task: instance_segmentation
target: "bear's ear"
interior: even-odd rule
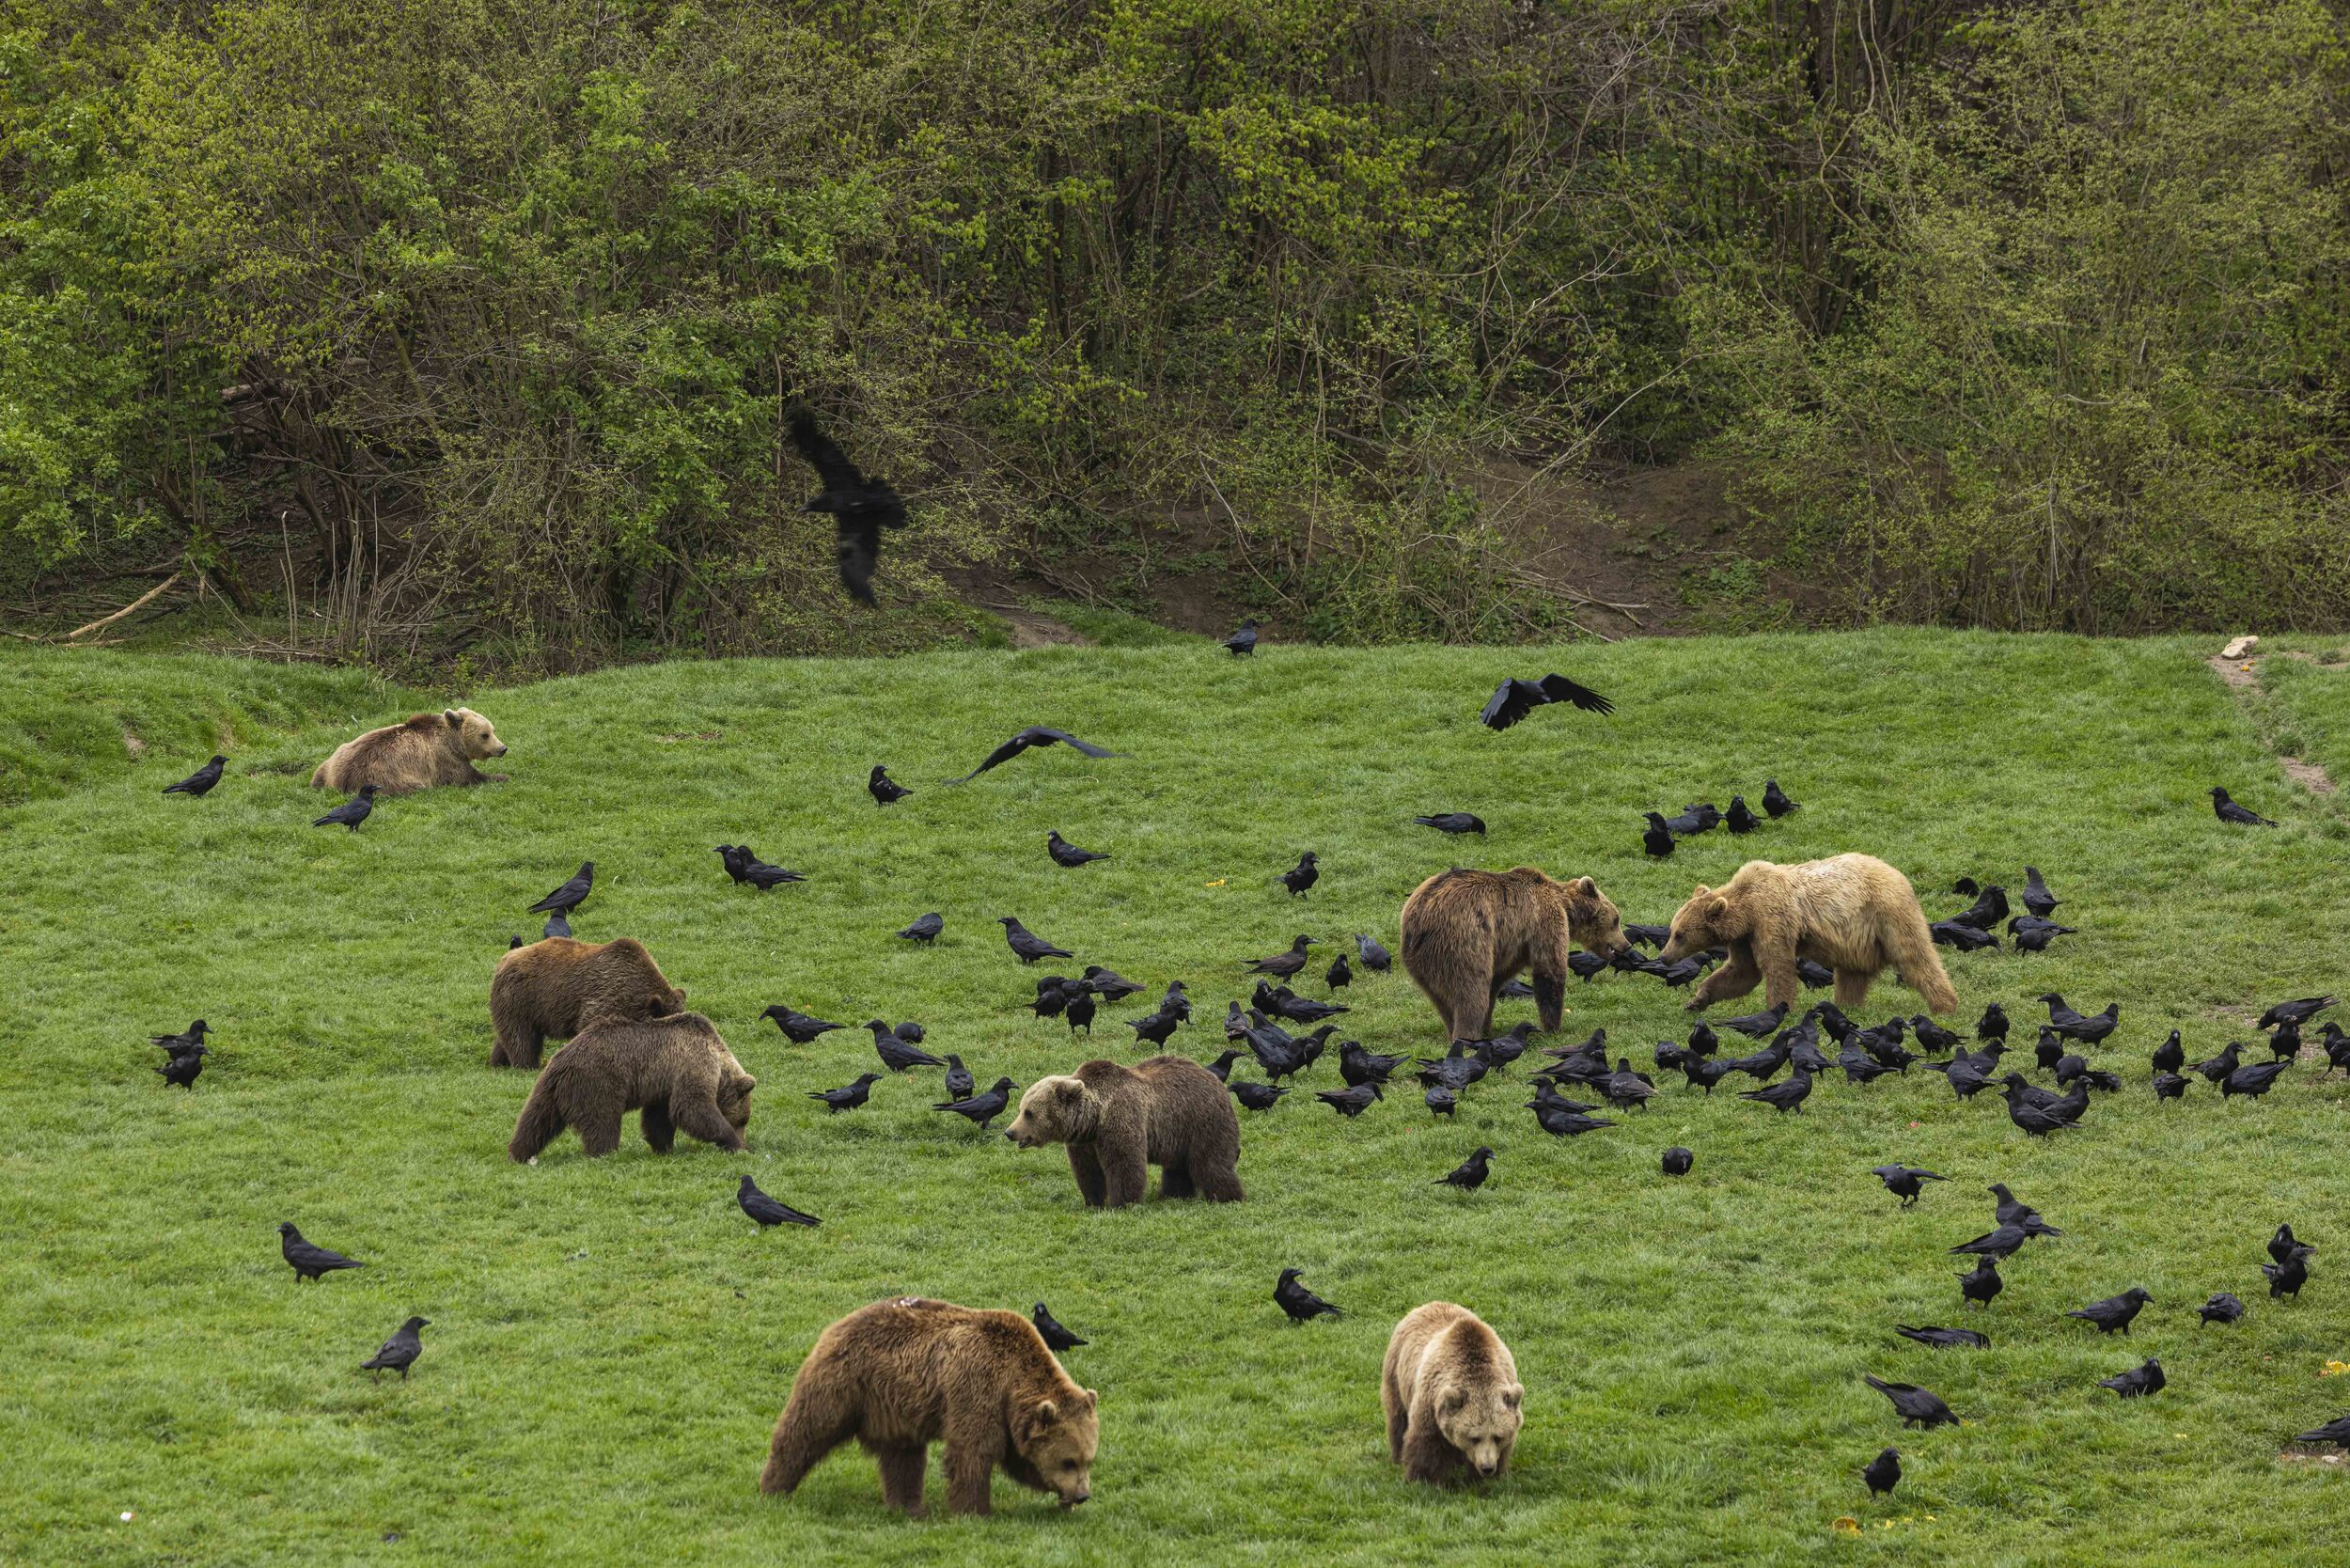
[[[1051,1400],[1047,1399],[1025,1410],[1019,1418],[1015,1433],[1018,1443],[1024,1448],[1031,1446],[1059,1419],[1058,1406]]]
[[[1693,889],[1691,896],[1692,901],[1704,897],[1712,891],[1708,885],[1699,884]]]
[[[1595,882],[1591,877],[1586,875],[1576,880],[1572,886],[1572,890],[1579,896],[1588,897],[1596,897],[1598,892]]]
[[[758,1082],[755,1076],[744,1072],[735,1074],[734,1082],[740,1092],[746,1095],[756,1089]]]
[[[1061,1103],[1073,1105],[1081,1102],[1087,1091],[1085,1084],[1076,1078],[1064,1076],[1056,1083],[1054,1091],[1056,1099]]]
[[[446,725],[452,729],[461,729],[462,722],[462,714],[461,711],[456,709],[450,709],[444,712],[443,717]]]
[[[1523,1396],[1523,1386],[1514,1384],[1503,1388],[1501,1396],[1504,1406],[1513,1410],[1520,1408]]]
[[[1086,1406],[1089,1411],[1098,1407],[1098,1391],[1089,1388],[1083,1390]]]
[[[1459,1412],[1466,1403],[1466,1395],[1457,1388],[1448,1389],[1440,1398],[1438,1403],[1438,1416],[1449,1417]]]
[[[685,988],[678,986],[672,988],[674,997],[677,1002],[682,1004],[685,1001],[687,994]]]
[[[1728,900],[1716,897],[1710,903],[1707,910],[1707,917],[1711,920],[1720,920],[1728,917],[1732,908]]]

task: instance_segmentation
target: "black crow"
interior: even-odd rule
[[[1354,980],[1354,975],[1345,954],[1341,951],[1324,972],[1324,984],[1333,991],[1348,987]]]
[[[2152,1058],[2152,1066],[2156,1074],[2177,1074],[2185,1064],[2180,1030],[2173,1028],[2162,1044],[2155,1048]]]
[[[1326,1315],[1335,1318],[1342,1315],[1340,1309],[1325,1301],[1297,1282],[1302,1271],[1292,1267],[1281,1270],[1273,1297],[1294,1324],[1304,1323],[1317,1316]]]
[[[210,792],[220,780],[226,761],[225,756],[216,754],[206,764],[188,776],[161,790],[163,793],[181,793],[200,798]]]
[[[1057,830],[1049,830],[1047,840],[1048,855],[1057,865],[1072,869],[1095,861],[1112,858],[1109,854],[1088,851],[1071,844],[1060,836]]]
[[[316,1282],[328,1273],[365,1266],[362,1262],[307,1242],[291,1222],[284,1222],[278,1228],[281,1237],[281,1251],[285,1261],[294,1269],[298,1283],[306,1279]]]
[[[1229,1090],[1245,1108],[1259,1111],[1270,1109],[1276,1105],[1280,1097],[1291,1091],[1287,1087],[1264,1083],[1244,1081],[1228,1084]]]
[[[2048,1007],[2050,1018],[2048,1027],[2060,1035],[2089,1044],[2095,1044],[2111,1033],[2118,1022],[2119,1003],[2110,1003],[2101,1013],[2086,1015],[2079,1013],[2066,1003],[2060,994],[2050,992],[2038,997]]]
[[[1951,918],[1955,923],[1986,932],[1991,931],[2010,916],[2010,907],[2004,887],[1998,885],[1982,888],[1971,907]]]
[[[334,808],[313,822],[312,826],[342,825],[354,832],[372,811],[377,786],[366,783],[352,799]]]
[[[1732,835],[1744,835],[1762,825],[1762,819],[1755,817],[1743,799],[1743,795],[1733,794],[1731,805],[1723,819],[1724,824]]]
[[[1221,1082],[1229,1082],[1230,1069],[1240,1053],[1237,1049],[1227,1049],[1214,1060],[1206,1065],[1208,1071]]]
[[[1381,1055],[1369,1052],[1357,1041],[1341,1042],[1340,1049],[1340,1066],[1342,1078],[1350,1086],[1370,1082],[1386,1082],[1394,1070],[1410,1058],[1403,1055]]]
[[[2313,1430],[2296,1435],[2293,1440],[2296,1442],[2314,1443],[2329,1443],[2350,1446],[2350,1416],[2344,1416]]]
[[[1992,1301],[2004,1288],[2004,1283],[1998,1271],[1995,1259],[1984,1255],[1971,1273],[1958,1277],[1965,1300],[1987,1309]]]
[[[1685,1147],[1674,1146],[1664,1151],[1661,1160],[1661,1168],[1664,1174],[1674,1177],[1685,1176],[1693,1167],[1694,1152]]]
[[[1990,1343],[1987,1336],[1969,1329],[1933,1326],[1921,1327],[1897,1325],[1897,1332],[1902,1336],[1934,1348],[1988,1348]]]
[[[560,912],[554,912],[549,914],[542,927],[542,938],[568,938],[573,936],[572,929],[565,916]]]
[[[2220,1083],[2223,1098],[2241,1094],[2257,1098],[2268,1092],[2279,1076],[2294,1064],[2290,1059],[2241,1066],[2229,1074]]]
[[[2277,823],[2251,811],[2234,802],[2225,788],[2214,787],[2210,792],[2216,815],[2224,823],[2247,825],[2279,826]]]
[[[1365,934],[1355,933],[1353,938],[1357,947],[1359,956],[1366,968],[1377,973],[1385,973],[1390,971],[1392,961],[1391,953],[1377,941]]]
[[[1035,747],[1066,744],[1089,758],[1112,758],[1124,756],[1084,741],[1066,731],[1047,727],[1032,726],[1020,731],[990,754],[979,766],[961,778],[947,780],[948,784],[959,785]]]
[[[1475,1191],[1486,1183],[1489,1176],[1489,1162],[1494,1152],[1490,1147],[1480,1146],[1461,1166],[1431,1184],[1449,1184],[1465,1191]]]
[[[802,507],[804,512],[834,514],[836,525],[838,572],[844,588],[855,599],[870,606],[876,603],[870,583],[878,563],[881,529],[903,526],[907,520],[902,499],[885,480],[861,472],[820,428],[806,408],[793,407],[789,417],[790,437],[801,456],[815,470],[823,488]]]
[[[1001,1076],[986,1092],[932,1104],[932,1110],[949,1112],[964,1117],[984,1131],[995,1116],[1001,1114],[1008,1105],[1013,1087],[1013,1079]]]
[[[2017,950],[2027,952],[2041,952],[2046,950],[2055,938],[2061,935],[2077,933],[2077,929],[2022,917],[2009,922],[2009,930]]]
[[[1090,1026],[1098,1011],[1090,987],[1081,981],[1071,981],[1064,989],[1069,1000],[1063,1015],[1072,1033],[1082,1027],[1090,1036]]]
[[[2140,1397],[2160,1391],[2168,1383],[2158,1360],[2150,1358],[2139,1367],[2100,1381],[2100,1386],[2112,1389],[2123,1399]]]
[[[1126,1026],[1137,1032],[1138,1041],[1154,1045],[1164,1045],[1182,1021],[1175,1015],[1162,1010],[1154,1011],[1140,1020],[1125,1020]]]
[[[165,1078],[167,1085],[181,1087],[192,1092],[194,1083],[203,1071],[205,1059],[212,1052],[209,1046],[198,1043],[187,1046],[172,1055],[164,1067],[153,1070]]]
[[[943,930],[943,916],[935,911],[920,916],[907,927],[900,930],[896,934],[902,938],[925,944],[934,941]]]
[[[1262,973],[1284,979],[1293,976],[1305,965],[1306,950],[1314,941],[1308,936],[1301,934],[1296,936],[1290,949],[1284,953],[1251,961],[1243,966],[1250,972]]]
[[[2269,1282],[2272,1300],[2291,1295],[2297,1299],[2298,1293],[2308,1277],[2306,1260],[2311,1250],[2306,1245],[2298,1247],[2282,1262],[2260,1264],[2260,1270]]]
[[[810,1091],[807,1097],[819,1099],[826,1104],[830,1112],[836,1114],[860,1107],[868,1102],[870,1085],[880,1080],[881,1074],[868,1072],[860,1074],[851,1085],[821,1091]]]
[[[1798,1110],[1811,1091],[1812,1080],[1809,1074],[1797,1073],[1783,1083],[1772,1085],[1753,1091],[1743,1091],[1739,1097],[1769,1104],[1780,1112]]]
[[[2172,1099],[2183,1099],[2189,1081],[2176,1073],[2164,1072],[2156,1074],[2152,1080],[2152,1086],[2158,1100]]]
[[[1998,948],[1998,942],[1996,936],[1988,933],[1954,920],[1934,921],[1929,927],[1931,939],[1936,944],[1955,947],[1964,952]]]
[[[995,921],[1005,928],[1007,944],[1023,964],[1031,964],[1044,956],[1074,956],[1069,950],[1058,948],[1028,932],[1015,917],[1000,917]]]
[[[180,1033],[150,1037],[151,1043],[172,1056],[180,1055],[204,1044],[210,1025],[203,1018],[197,1018],[191,1023],[187,1029]]]
[[[1315,1097],[1350,1121],[1359,1116],[1375,1100],[1384,1098],[1380,1084],[1372,1080],[1340,1090],[1317,1091]]]
[[[1416,816],[1413,820],[1416,824],[1431,827],[1449,835],[1473,834],[1482,836],[1487,832],[1485,823],[1474,814],[1464,812],[1442,813]]]
[[[1237,629],[1220,644],[1235,657],[1252,655],[1259,640],[1258,624],[1253,619],[1245,619]]]
[[[1900,1207],[1908,1208],[1917,1202],[1924,1181],[1947,1181],[1948,1178],[1923,1168],[1896,1164],[1872,1168],[1886,1188],[1902,1200]]]
[[[1647,824],[1642,839],[1645,853],[1656,858],[1669,857],[1674,852],[1674,838],[1664,818],[1656,811],[1644,812]]]
[[[2000,1259],[2010,1257],[2029,1239],[2030,1232],[2020,1225],[2001,1223],[1989,1232],[1949,1249],[1951,1254],[1972,1255]]]
[[[2004,1040],[2011,1027],[2010,1022],[2000,1004],[1994,1002],[1988,1006],[1975,1027],[1975,1036],[1980,1041]]]
[[[1751,1039],[1760,1039],[1771,1035],[1779,1029],[1789,1010],[1788,1004],[1782,1002],[1764,1011],[1746,1014],[1719,1020],[1720,1027],[1731,1028]]]
[[[773,1198],[760,1189],[748,1173],[741,1177],[736,1200],[743,1213],[756,1222],[760,1231],[780,1224],[791,1224],[811,1228],[821,1225],[817,1216],[804,1213]]]
[[[2044,919],[2047,918],[2061,901],[2055,897],[2045,883],[2038,868],[2026,866],[2027,879],[2021,900],[2031,916]]]
[[[841,1024],[825,1021],[776,1003],[763,1010],[760,1016],[773,1020],[785,1036],[794,1044],[807,1044],[823,1033],[844,1027]]]
[[[865,1026],[872,1032],[874,1048],[885,1067],[892,1073],[902,1073],[916,1066],[946,1066],[941,1059],[906,1042],[884,1020],[872,1019]]]
[[[889,777],[885,765],[875,764],[869,776],[868,790],[878,806],[887,806],[911,794],[914,791],[898,783]]]
[[[1872,1497],[1892,1494],[1901,1478],[1902,1472],[1897,1450],[1889,1447],[1883,1450],[1861,1472]]]
[[[1318,856],[1314,852],[1308,851],[1303,854],[1295,867],[1280,874],[1278,879],[1288,889],[1292,897],[1303,896],[1319,880]]]
[[[2218,1084],[2236,1071],[2243,1047],[2241,1042],[2231,1042],[2219,1055],[2195,1065],[2193,1070],[2211,1083]]]
[[[1454,1092],[1439,1084],[1430,1084],[1423,1093],[1423,1101],[1433,1114],[1449,1117],[1454,1114],[1457,1099]]]
[[[2003,1226],[2017,1226],[2031,1235],[2061,1236],[2062,1232],[2048,1226],[2037,1209],[2015,1199],[2010,1188],[2003,1183],[1994,1183],[1987,1189],[1995,1198],[1995,1223]]]
[[[947,1058],[948,1065],[943,1083],[944,1091],[949,1100],[968,1099],[976,1090],[976,1081],[958,1055],[949,1053]]]
[[[1611,700],[1555,672],[1536,681],[1513,678],[1501,682],[1480,714],[1480,723],[1496,730],[1505,729],[1520,721],[1536,707],[1558,702],[1569,702],[1580,710],[1606,714],[1614,711]]]
[[[379,1378],[382,1370],[397,1370],[403,1381],[407,1380],[411,1367],[420,1355],[421,1347],[418,1330],[431,1321],[421,1316],[411,1316],[378,1350],[370,1359],[361,1364],[359,1370],[367,1370]]]
[[[558,887],[529,906],[528,913],[569,913],[581,905],[589,895],[592,886],[594,869],[592,860],[584,862],[579,871]]]
[[[1905,1425],[1928,1429],[1939,1424],[1960,1425],[1960,1419],[1940,1398],[1928,1391],[1912,1385],[1885,1382],[1872,1375],[1864,1375],[1865,1382],[1888,1399]]]
[[[1770,818],[1777,819],[1800,808],[1799,804],[1790,799],[1784,794],[1777,781],[1767,780],[1762,799],[1765,811]]]
[[[2199,1327],[2217,1321],[2224,1325],[2235,1323],[2243,1316],[2245,1309],[2241,1299],[2230,1293],[2218,1293],[2210,1297],[2208,1301],[2197,1309],[2199,1316]]]
[[[2064,1315],[2084,1320],[2095,1325],[2102,1333],[2110,1334],[2118,1330],[2126,1335],[2132,1321],[2152,1298],[2142,1287],[2133,1287],[2122,1294],[2095,1302],[2082,1309],[2068,1311]]]
[[[1031,1317],[1032,1324],[1050,1350],[1058,1353],[1087,1345],[1089,1341],[1076,1336],[1058,1322],[1047,1309],[1045,1304],[1039,1300],[1033,1307]]]
[[[2335,1005],[2336,997],[2327,996],[2307,997],[2278,1004],[2267,1009],[2257,1021],[2257,1027],[2266,1029],[2283,1023],[2303,1024],[2319,1012]]]
[[[2295,1237],[2289,1223],[2281,1223],[2265,1245],[2267,1253],[2272,1260],[2280,1263],[2285,1262],[2297,1252],[2305,1254],[2314,1250],[2314,1245],[2302,1242]]]

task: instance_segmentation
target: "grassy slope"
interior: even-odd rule
[[[1811,1561],[1841,1513],[1868,1524],[1854,1560],[2250,1560],[2344,1541],[2335,1467],[2277,1462],[2280,1435],[2350,1407],[2318,1367],[2350,1349],[2342,1323],[2343,1087],[2297,1074],[2264,1103],[2154,1105],[2143,1056],[2173,1023],[2206,1055],[2263,999],[2340,986],[2342,816],[2284,784],[2246,716],[2184,646],[1902,633],[1524,652],[1273,649],[1247,665],[1196,647],[634,668],[478,698],[513,747],[509,786],[391,801],[359,836],[313,831],[301,773],[349,728],[242,729],[232,777],[203,803],[152,793],[206,752],[52,766],[89,787],[0,814],[1,1113],[17,1134],[1,1156],[0,1343],[10,1347],[0,1558],[102,1563],[237,1560],[608,1562],[682,1549],[708,1561],[1092,1562],[1174,1547],[1197,1560],[1524,1560],[1531,1552],[1628,1562]],[[929,1112],[936,1074],[880,1085],[867,1111],[830,1121],[800,1090],[844,1082],[870,1059],[861,1032],[791,1049],[755,1013],[779,999],[842,1020],[920,1018],[979,1074],[1031,1079],[1093,1054],[1011,1005],[1031,987],[986,920],[1004,912],[1154,988],[1187,978],[1202,1019],[1174,1044],[1205,1058],[1241,960],[1310,933],[1391,932],[1402,895],[1453,857],[1595,873],[1633,917],[1655,920],[1750,853],[1790,860],[1856,848],[1885,855],[1925,888],[2040,863],[2088,933],[2054,955],[1953,958],[1965,1015],[2057,985],[2086,1011],[2119,997],[2124,1025],[2102,1058],[2130,1080],[2073,1138],[2028,1145],[1989,1098],[1962,1107],[1933,1075],[1823,1089],[1801,1118],[1678,1086],[1625,1126],[1565,1144],[1537,1135],[1514,1084],[1480,1087],[1446,1127],[1403,1095],[1348,1126],[1303,1094],[1244,1125],[1247,1204],[1081,1212],[1062,1163]],[[908,1526],[879,1512],[870,1465],[846,1451],[783,1503],[755,1494],[767,1430],[815,1330],[862,1302],[906,1291],[1019,1308],[1041,1296],[1095,1343],[1067,1359],[1104,1398],[1095,1502],[1072,1516],[999,1482],[995,1521]],[[485,1069],[487,974],[526,904],[592,854],[602,875],[579,933],[643,937],[762,1079],[747,1158],[692,1145],[588,1164],[570,1141],[526,1170],[502,1154],[526,1078]],[[1474,1305],[1512,1341],[1530,1393],[1516,1472],[1482,1497],[1408,1491],[1385,1463],[1375,1383],[1393,1318],[1435,1296]],[[1963,1323],[1947,1247],[1988,1227],[1983,1183],[2004,1177],[2072,1234],[2015,1260],[1983,1355],[1932,1354],[1894,1337],[1892,1323]],[[1770,774],[1808,807],[1752,840],[1706,836],[1660,867],[1639,856],[1637,811],[1758,789]],[[122,658],[90,664],[110,691],[201,692],[214,711],[303,717],[277,669]],[[1497,737],[1472,722],[1498,674],[1564,667],[1619,698],[1612,721],[1552,712]],[[1604,1025],[1640,1059],[1684,1023],[1675,998],[1641,977],[1575,990],[1571,1028]],[[1137,755],[1120,762],[1039,752],[958,792],[933,786],[1026,722],[1053,722]],[[1438,1045],[1431,1015],[1399,976],[1354,987],[1349,1025],[1375,1049]],[[142,1037],[204,1013],[222,1055],[193,1097],[162,1089]],[[2272,1309],[2254,1264],[2280,1217],[2326,1245],[2305,1301]],[[1861,1372],[1924,1382],[1975,1420],[1964,1430],[1904,1435]],[[281,1217],[372,1264],[315,1290],[291,1283],[272,1231]],[[415,1382],[376,1387],[351,1370],[411,1309],[434,1319]],[[827,1218],[822,1231],[754,1236],[730,1201],[739,1171]],[[727,886],[709,845],[742,838],[814,880],[764,898]],[[2058,1313],[2139,1282],[2157,1298],[2133,1341],[2107,1342]],[[1267,1297],[1286,1263],[1352,1315],[1292,1331]],[[1957,1178],[1899,1214],[1866,1168],[1896,1157]],[[2275,835],[2222,832],[2201,797],[2215,780],[2290,824]],[[1471,1199],[1426,1184],[1481,1139],[1499,1150],[1494,1184]],[[1897,1501],[1871,1507],[1853,1471],[1888,1441],[1910,1456]],[[2288,693],[2311,733],[2341,729],[2342,688],[2312,670]],[[2124,1405],[2092,1385],[2154,1352],[2171,1389]],[[1462,849],[1405,821],[1433,808],[1477,809],[1495,834]],[[2226,1288],[2254,1303],[2238,1329],[2196,1333],[2187,1306]],[[1306,846],[1324,855],[1324,885],[1296,906],[1269,879]],[[1062,872],[1041,853],[1048,826],[1117,859]],[[921,792],[884,813],[860,790],[875,760]],[[888,933],[935,907],[949,934],[925,952]],[[1668,1184],[1654,1161],[1672,1141],[1698,1151],[1697,1174]]]

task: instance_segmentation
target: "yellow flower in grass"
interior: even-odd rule
[[[1860,1527],[1856,1519],[1849,1515],[1837,1517],[1833,1522],[1831,1528],[1836,1532],[1856,1535],[1860,1533]]]

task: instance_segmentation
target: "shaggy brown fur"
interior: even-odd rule
[[[1487,1039],[1495,995],[1522,971],[1530,967],[1543,1029],[1559,1027],[1571,945],[1606,957],[1626,947],[1617,909],[1588,876],[1561,883],[1532,868],[1520,867],[1504,873],[1455,869],[1426,879],[1406,901],[1401,915],[1401,948],[1406,970],[1438,1012],[1449,1039]]]
[[[1084,1062],[1072,1074],[1042,1078],[1026,1091],[1006,1137],[1024,1149],[1065,1142],[1073,1173],[1087,1206],[1114,1208],[1139,1201],[1146,1196],[1149,1164],[1160,1166],[1162,1198],[1200,1196],[1214,1201],[1238,1201],[1245,1196],[1236,1170],[1239,1149],[1238,1118],[1223,1083],[1198,1063],[1184,1057],[1162,1054],[1127,1067],[1105,1059]]]
[[[1835,1002],[1845,1009],[1862,1005],[1876,976],[1889,966],[1938,1014],[1956,1009],[1959,999],[1932,943],[1929,927],[1911,885],[1902,873],[1875,857],[1850,854],[1788,866],[1751,860],[1718,890],[1700,885],[1673,919],[1662,958],[1668,962],[1720,945],[1729,948],[1729,961],[1699,985],[1687,1008],[1699,1011],[1714,1001],[1745,996],[1760,981],[1766,986],[1766,1006],[1799,1006],[1798,958],[1809,958],[1835,970]]]
[[[489,999],[496,1041],[489,1065],[538,1069],[546,1038],[569,1039],[596,1019],[637,1020],[682,1012],[687,996],[683,988],[671,986],[645,947],[631,937],[596,945],[559,936],[509,950],[497,961]]]
[[[1098,1440],[1097,1394],[1072,1382],[1028,1321],[1009,1311],[975,1309],[940,1301],[907,1296],[862,1308],[825,1328],[799,1371],[774,1432],[760,1487],[763,1493],[791,1493],[819,1462],[845,1441],[854,1438],[878,1463],[885,1504],[919,1517],[929,1444],[944,1440],[948,1507],[955,1513],[988,1514],[994,1469],[1032,1489],[1055,1493],[1066,1508],[1087,1500]]]
[[[541,1071],[520,1116],[508,1152],[516,1163],[531,1160],[568,1126],[577,1128],[585,1153],[595,1158],[617,1150],[624,1113],[641,1109],[642,1137],[656,1152],[668,1153],[678,1130],[729,1151],[742,1151],[756,1079],[744,1070],[708,1019],[697,1013],[682,1013],[650,1021],[598,1020],[555,1055]]]
[[[506,775],[485,776],[472,767],[473,760],[504,756],[509,748],[498,738],[490,720],[470,709],[456,708],[435,714],[416,714],[401,724],[373,729],[343,745],[313,772],[311,786],[349,792],[372,782],[380,793],[402,793],[438,785],[466,785],[505,781]]]
[[[1509,1347],[1476,1314],[1453,1303],[1438,1301],[1416,1309],[1397,1325],[1386,1355],[1382,1391],[1391,1458],[1404,1466],[1408,1480],[1439,1483],[1464,1467],[1480,1477],[1492,1477],[1505,1470],[1522,1423],[1523,1390]]]

